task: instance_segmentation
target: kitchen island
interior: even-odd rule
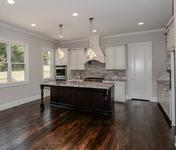
[[[44,110],[44,102],[43,98],[44,92],[44,87],[49,87],[50,89],[50,102],[51,106],[62,107],[66,108],[92,112],[99,113],[106,115],[110,114],[113,112],[114,104],[114,84],[110,83],[94,82],[86,82],[82,81],[82,82],[77,81],[71,82],[67,81],[61,82],[57,81],[53,81],[51,82],[45,82],[40,84],[41,92],[41,109]]]

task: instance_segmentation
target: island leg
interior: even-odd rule
[[[41,102],[40,106],[41,110],[44,110],[44,98],[43,100],[44,92],[44,86],[42,85],[40,85],[41,93]]]

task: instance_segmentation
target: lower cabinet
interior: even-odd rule
[[[104,81],[104,82],[108,82],[106,83],[111,82],[112,83],[113,82],[115,84],[114,93],[114,101],[119,102],[126,102],[126,81]]]
[[[124,102],[126,102],[126,88],[125,81],[115,81],[115,93],[114,91],[115,95],[115,101]]]
[[[168,87],[167,87],[163,84],[162,83],[158,83],[157,85],[158,97],[158,101],[161,106],[167,115],[170,120],[171,118],[171,92]]]

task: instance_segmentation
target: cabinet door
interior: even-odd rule
[[[170,95],[167,91],[165,94],[165,103],[164,101],[165,105],[164,103],[165,107],[165,111],[169,118],[170,118]]]
[[[115,48],[114,51],[114,57],[115,55],[114,62],[114,68],[117,69],[125,69],[125,46],[119,46]]]
[[[73,49],[75,50],[70,50],[70,70],[84,70],[85,69],[84,65],[85,61],[85,57],[84,50],[82,49]]]
[[[84,65],[85,61],[85,55],[84,50],[80,49],[81,50],[77,50],[77,54],[78,52],[77,56],[78,64],[77,69],[80,70],[84,70],[85,69]]]
[[[125,46],[116,46],[112,47],[106,47],[106,69],[109,70],[125,69],[126,69],[125,64],[126,60],[125,62]]]
[[[126,102],[126,98],[125,85],[125,81],[116,81],[115,84],[115,101],[117,101]]]
[[[70,58],[69,56],[70,60],[70,70],[77,70],[78,62],[78,58],[77,51],[75,50],[70,50]]]
[[[105,51],[106,55],[106,68],[107,70],[111,70],[114,69],[114,48],[112,47],[106,47]]]

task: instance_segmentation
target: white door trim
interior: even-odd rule
[[[146,41],[148,42],[143,42],[133,43],[128,44],[128,46],[131,45],[145,44],[148,43],[150,45],[149,54],[149,61],[148,59],[149,65],[148,63],[149,68],[148,68],[149,70],[150,78],[149,82],[150,81],[149,85],[150,89],[149,94],[150,92],[148,100],[149,99],[151,101],[153,101],[153,85],[152,70],[152,42],[150,41]],[[130,82],[131,78],[132,74],[131,76],[130,61],[131,63],[130,59],[130,56],[129,47],[128,50],[128,93],[129,99],[132,99],[131,92],[131,84]]]

